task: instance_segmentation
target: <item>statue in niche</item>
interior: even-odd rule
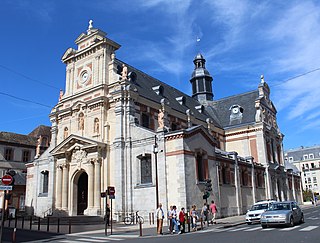
[[[128,73],[128,69],[126,65],[124,64],[122,64],[122,70],[121,74],[122,76],[122,80],[127,80]]]
[[[78,123],[78,129],[80,130],[84,130],[84,117],[83,113],[80,113]]]
[[[64,94],[62,89],[60,89],[59,98],[59,100],[60,102],[63,96],[63,94]]]
[[[65,140],[68,136],[68,130],[67,126],[64,130],[64,138]]]
[[[98,133],[97,134],[99,133],[99,119],[97,118],[95,118],[94,123],[94,133]]]
[[[162,129],[163,127],[164,129],[164,114],[163,109],[159,109],[158,118],[158,127]]]

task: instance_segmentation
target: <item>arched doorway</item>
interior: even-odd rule
[[[83,172],[79,177],[78,182],[77,202],[77,215],[83,215],[85,210],[86,208],[87,210],[88,200],[88,177],[87,173]]]

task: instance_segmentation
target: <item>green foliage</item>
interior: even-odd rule
[[[313,195],[311,190],[310,189],[308,190],[303,190],[303,201],[307,202],[305,201],[311,201],[313,199]]]

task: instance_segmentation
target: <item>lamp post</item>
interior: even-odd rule
[[[157,158],[158,150],[157,137],[155,134],[155,139],[153,148],[153,152],[155,157],[155,164],[156,180],[156,208],[158,208],[159,202],[159,197],[158,193],[159,195],[158,188],[158,173]]]

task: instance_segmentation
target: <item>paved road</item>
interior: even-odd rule
[[[140,237],[137,235],[120,234],[106,237],[98,234],[93,234],[89,235],[80,233],[67,235],[65,239],[55,239],[55,242],[66,243],[75,243],[84,242],[88,243],[111,242],[123,241],[132,243],[151,242],[159,243],[183,241],[183,243],[205,242],[242,243],[265,243],[269,242],[276,243],[290,242],[297,243],[313,243],[320,242],[320,207],[315,208],[304,209],[305,219],[306,223],[292,227],[275,227],[264,229],[263,230],[259,224],[253,225],[240,225],[235,227],[225,228],[218,226],[210,227],[201,231],[199,231],[182,235],[174,235],[154,236]]]

